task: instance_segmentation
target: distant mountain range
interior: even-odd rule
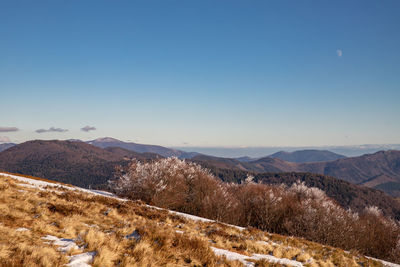
[[[341,179],[352,183],[382,190],[394,196],[400,197],[400,151],[382,151],[357,157],[347,158],[343,156],[329,151],[319,150],[306,150],[291,152],[279,152],[263,158],[257,158],[243,157],[238,159],[217,157],[205,155],[195,152],[187,152],[154,145],[148,145],[125,142],[111,138],[101,138],[87,142],[75,141],[50,141],[30,141],[19,145],[11,144],[3,144],[7,149],[0,153],[0,169],[43,177],[51,175],[62,178],[68,176],[70,170],[76,173],[77,169],[73,167],[75,163],[79,166],[80,172],[89,175],[92,182],[98,178],[91,173],[99,173],[98,179],[103,182],[107,180],[111,174],[108,167],[123,163],[130,158],[149,159],[157,157],[166,157],[173,156],[197,162],[207,167],[237,170],[259,173],[305,172],[326,175]],[[52,172],[48,172],[49,165],[53,165]],[[73,145],[63,146],[68,143]]]
[[[341,179],[352,183],[380,189],[394,196],[400,196],[400,151],[382,151],[372,154],[368,154],[358,157],[346,158],[330,161],[323,162],[301,163],[289,162],[276,158],[266,157],[251,161],[240,161],[236,159],[231,159],[207,156],[203,155],[194,157],[191,159],[205,166],[210,167],[247,171],[260,173],[267,172],[275,173],[290,172],[306,172],[326,175]]]
[[[366,154],[371,154],[380,151],[385,150],[400,150],[400,144],[368,144],[364,145],[358,145],[336,146],[325,146],[291,147],[277,147],[279,146],[271,147],[199,147],[191,146],[179,147],[175,147],[175,149],[186,151],[195,151],[202,154],[211,155],[218,157],[238,158],[243,157],[248,157],[255,159],[281,151],[285,151],[290,152],[301,150],[327,150],[347,157],[351,157],[360,156]]]

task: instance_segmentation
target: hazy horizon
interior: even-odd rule
[[[383,150],[400,150],[400,144],[359,144],[357,145],[328,146],[245,146],[190,146],[168,146],[168,148],[180,150],[187,152],[197,152],[202,154],[220,157],[227,157],[231,158],[248,157],[255,158],[264,157],[280,151],[291,152],[302,150],[326,150],[349,157],[358,156],[365,154],[368,154]],[[131,140],[121,140],[111,137],[100,137],[93,139],[83,140],[74,138],[72,139],[37,139],[27,140],[25,141],[44,140],[49,140],[80,141],[85,142],[107,138],[115,139],[118,141],[138,143]],[[146,143],[145,145],[154,145],[163,146],[155,143],[150,144]],[[1,144],[7,142],[0,142]]]
[[[348,157],[361,156],[361,155],[374,153],[383,150],[400,150],[400,144],[366,144],[362,145],[334,146],[310,146],[290,147],[286,146],[266,147],[173,147],[173,148],[181,150],[188,152],[196,152],[204,154],[209,155],[220,157],[226,157],[233,158],[246,157],[256,158],[268,156],[277,152],[283,151],[288,152],[292,152],[302,150],[326,150]]]

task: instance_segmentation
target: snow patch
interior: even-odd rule
[[[66,253],[64,252],[68,252],[74,249],[75,250],[83,250],[76,245],[75,241],[71,239],[59,238],[51,235],[47,235],[47,236],[41,238],[44,240],[48,240],[53,245],[59,246],[57,250]]]
[[[72,239],[59,238],[51,235],[47,235],[41,239],[46,240],[51,241],[49,242],[45,242],[43,243],[59,246],[57,250],[62,252],[65,253],[70,251],[74,249],[75,250],[80,250],[82,251],[83,249],[76,245],[75,241]],[[78,255],[69,256],[70,261],[69,262],[66,266],[77,267],[85,267],[92,266],[88,264],[92,262],[94,258],[97,253],[95,252],[85,252],[87,253],[76,254]]]
[[[393,263],[378,259],[372,257],[364,256],[367,258],[377,261],[381,263],[385,266],[392,267],[400,267],[400,265],[398,264]]]
[[[22,227],[18,228],[14,231],[20,232],[29,231],[29,229]]]
[[[172,214],[177,215],[181,217],[185,218],[189,220],[204,222],[209,223],[220,223],[237,229],[241,231],[244,231],[246,228],[238,226],[220,222],[213,220],[197,216],[180,212],[175,211],[162,208],[145,204],[146,207],[152,208],[158,210],[163,210],[167,211]]]
[[[168,210],[169,212],[170,213],[183,217],[190,220],[197,221],[205,222],[210,223],[220,223],[237,229],[241,231],[244,231],[246,228],[234,225],[224,223],[215,221],[215,220],[208,219],[201,217],[184,213]]]
[[[190,220],[197,221],[213,223],[216,221],[200,217],[193,215],[188,214],[174,211],[168,211],[171,213],[185,218]]]
[[[127,201],[126,199],[120,198],[111,193],[103,191],[97,190],[93,190],[81,188],[80,187],[70,186],[54,183],[24,177],[0,172],[0,175],[3,176],[17,180],[21,182],[24,182],[26,184],[18,184],[18,185],[31,188],[36,188],[40,190],[44,190],[44,187],[51,187],[67,189],[68,190],[84,192],[86,193],[95,195],[108,197],[116,199],[120,201]]]
[[[95,256],[96,256],[96,252],[88,252],[84,253],[75,255],[69,257],[70,260],[68,264],[66,264],[66,266],[77,267],[85,267],[92,266],[88,264],[91,263],[92,263]]]
[[[18,183],[17,185],[22,187],[31,188],[42,190],[44,190],[43,188],[30,184],[26,184]]]
[[[235,261],[235,260],[239,261],[247,267],[253,267],[256,265],[250,260],[254,260],[256,261],[261,260],[265,260],[269,262],[278,264],[294,266],[295,267],[301,267],[304,265],[300,262],[296,261],[282,258],[278,258],[270,255],[258,254],[253,254],[252,256],[248,256],[241,254],[222,249],[211,247],[214,253],[218,256],[225,256],[227,260]]]
[[[252,254],[254,255],[250,258],[257,260],[266,260],[269,262],[278,264],[287,265],[298,267],[302,266],[304,265],[300,262],[283,258],[278,258],[271,255],[259,254]]]
[[[243,264],[248,267],[250,267],[254,266],[254,263],[246,261],[252,259],[248,256],[244,255],[226,250],[222,249],[214,248],[216,247],[211,247],[215,255],[220,256],[224,256],[227,260],[234,261],[236,260],[239,261]]]

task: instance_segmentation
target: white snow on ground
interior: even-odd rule
[[[284,247],[288,249],[292,249],[292,247],[288,245],[283,245],[275,242],[271,240],[267,240],[269,241],[257,241],[258,244],[265,245],[271,245],[275,247],[280,246],[280,247]]]
[[[36,185],[29,184],[25,184],[19,183],[18,185],[23,187],[30,188],[36,188],[40,190],[45,190],[43,188],[35,186]]]
[[[96,252],[87,252],[82,254],[74,255],[69,257],[70,261],[66,266],[77,267],[87,267],[92,265],[87,264],[93,262],[93,260],[96,254]]]
[[[227,260],[233,261],[237,260],[244,264],[246,266],[250,267],[254,266],[254,263],[246,261],[247,260],[252,259],[248,256],[247,256],[237,253],[222,249],[214,248],[216,247],[211,247],[215,255],[220,256],[225,256]]]
[[[279,258],[269,255],[259,254],[253,254],[252,256],[248,256],[233,252],[226,250],[213,247],[210,247],[217,256],[225,256],[227,260],[229,260],[233,261],[237,260],[244,264],[247,267],[252,267],[256,265],[252,262],[249,260],[254,260],[256,261],[261,260],[265,260],[269,262],[278,264],[294,266],[295,267],[301,267],[304,265],[300,262],[296,261],[287,259]]]
[[[43,240],[47,240],[51,242],[45,242],[48,243],[58,246],[57,250],[66,253],[72,250],[78,250],[82,251],[83,249],[76,245],[76,243],[71,239],[60,238],[50,235],[46,235],[48,236],[42,237]],[[91,263],[96,254],[96,252],[87,252],[75,255],[69,257],[70,260],[67,266],[78,267],[84,267],[91,266],[87,263]]]
[[[59,238],[51,235],[46,235],[48,236],[42,237],[43,240],[47,240],[51,242],[51,244],[58,246],[58,251],[64,252],[68,252],[73,249],[76,250],[82,250],[76,244],[72,239]]]
[[[74,190],[79,191],[91,194],[113,198],[122,201],[127,201],[126,199],[120,198],[111,193],[103,191],[97,190],[91,190],[78,187],[65,185],[38,180],[10,174],[0,172],[0,175],[3,176],[15,179],[22,182],[27,183],[25,184],[18,184],[21,186],[33,188],[38,188],[38,189],[43,191],[44,187],[48,187],[61,188],[76,191]]]
[[[174,211],[169,210],[171,211],[168,211],[172,214],[178,215],[187,219],[195,221],[207,222],[211,222],[212,223],[216,221],[200,217],[193,215],[183,213]]]
[[[18,228],[14,231],[20,232],[29,231],[29,229],[22,227]]]
[[[190,220],[197,221],[212,223],[219,223],[235,228],[240,230],[241,231],[245,230],[246,228],[234,225],[224,223],[215,221],[215,220],[208,219],[201,217],[184,213],[169,210],[168,209],[169,213],[177,215],[185,218]],[[153,207],[154,208],[153,206],[149,206],[149,207]]]
[[[253,254],[251,258],[257,260],[263,260],[263,259],[269,262],[278,264],[294,266],[299,267],[304,265],[300,262],[283,258],[278,258],[271,255],[259,254]]]
[[[108,197],[115,198],[116,196],[112,193],[104,191],[98,190],[90,190],[92,193]],[[125,199],[120,199],[123,200]]]
[[[177,215],[179,216],[190,220],[203,222],[210,223],[220,223],[237,229],[241,231],[245,230],[246,228],[238,226],[220,222],[213,220],[197,216],[180,212],[169,210],[162,208],[157,207],[149,205],[146,204],[147,207],[159,210],[165,210],[172,214]]]
[[[393,267],[400,267],[400,265],[398,264],[393,263],[378,259],[372,257],[364,256],[367,258],[377,261],[381,262],[384,266]]]

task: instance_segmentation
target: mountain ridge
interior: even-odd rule
[[[186,152],[179,150],[169,148],[157,145],[144,144],[140,144],[132,142],[127,142],[121,141],[117,139],[109,137],[104,137],[89,141],[85,142],[94,146],[102,148],[113,147],[118,147],[137,152],[142,153],[153,153],[158,154],[164,157],[169,157],[174,156],[180,158],[191,158],[200,153],[194,152]]]
[[[297,150],[292,152],[280,151],[275,153],[271,155],[268,157],[277,158],[285,161],[299,163],[318,162],[322,162],[331,161],[343,158],[346,158],[346,156],[334,153],[330,151],[326,150],[317,150],[313,149],[315,150]]]

